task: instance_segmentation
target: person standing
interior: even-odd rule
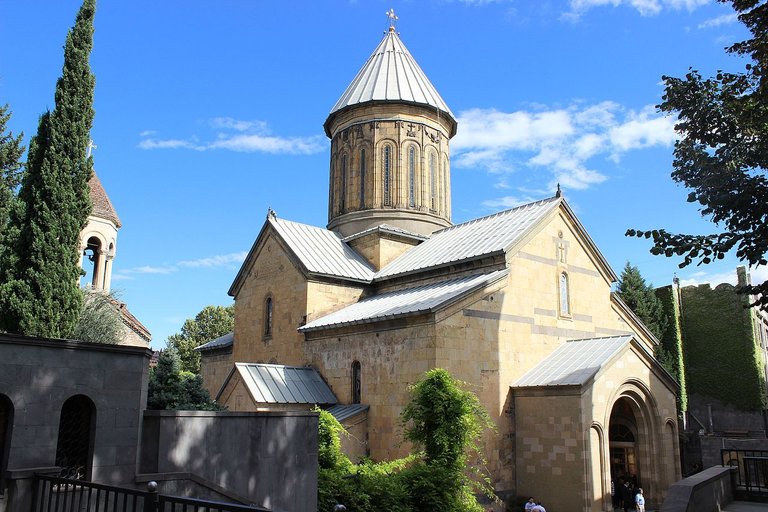
[[[628,512],[629,508],[632,504],[632,493],[629,480],[626,480],[621,488],[621,496],[622,502],[623,512]]]
[[[638,491],[636,495],[635,496],[635,503],[636,511],[639,512],[645,512],[645,499],[644,497],[642,488],[638,488],[637,491]]]
[[[525,507],[525,511],[531,511],[536,505],[535,501],[533,497],[529,497],[529,500],[526,502]]]

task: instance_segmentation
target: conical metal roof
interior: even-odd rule
[[[383,39],[331,110],[329,118],[339,111],[347,107],[372,101],[403,102],[419,104],[435,108],[455,119],[447,105],[406,48],[394,28],[390,27]]]

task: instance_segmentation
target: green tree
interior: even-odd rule
[[[638,268],[627,261],[617,284],[617,293],[627,305],[659,340],[663,338],[668,322],[663,306],[656,294],[653,286],[645,281]]]
[[[92,47],[95,0],[84,0],[72,29],[68,32],[64,49],[64,62],[62,74],[56,85],[54,110],[41,115],[37,133],[30,142],[27,166],[19,193],[21,207],[13,210],[11,221],[15,228],[8,231],[8,249],[0,266],[0,329],[23,334],[50,337],[69,337],[73,331],[82,308],[83,298],[78,285],[81,270],[79,264],[79,236],[91,210],[88,181],[92,174],[92,159],[86,156],[93,116],[94,79],[88,61]]]
[[[147,408],[158,410],[223,410],[212,398],[204,387],[200,376],[181,370],[178,355],[174,349],[167,349],[160,355],[157,366],[151,370],[149,378]]]
[[[119,308],[119,303],[113,295],[101,291],[82,289],[83,299],[83,307],[72,335],[71,339],[98,343],[117,344],[123,339],[124,329]]]
[[[731,3],[741,21],[751,33],[751,38],[734,44],[725,50],[729,53],[749,58],[742,72],[718,71],[714,77],[704,78],[696,69],[690,69],[684,78],[664,76],[665,92],[658,107],[662,112],[677,114],[676,130],[681,136],[675,145],[672,178],[689,189],[688,202],[699,202],[701,215],[711,219],[719,229],[717,233],[705,235],[675,234],[662,230],[628,230],[627,235],[653,239],[652,253],[683,257],[680,268],[695,262],[702,265],[721,258],[734,248],[737,257],[751,266],[767,264],[768,237],[768,181],[765,176],[768,163],[768,5],[762,0],[719,0],[724,3]],[[768,311],[768,281],[743,287],[740,292],[756,295],[754,304]]]
[[[0,260],[2,262],[3,240],[9,218],[11,208],[16,196],[16,190],[21,180],[23,165],[20,160],[25,149],[22,143],[23,133],[15,137],[8,129],[7,125],[11,115],[8,105],[0,106]]]
[[[404,425],[404,438],[423,450],[426,469],[415,471],[410,480],[413,486],[411,493],[416,510],[479,510],[473,491],[481,490],[492,496],[492,491],[486,479],[475,466],[468,464],[470,454],[478,461],[480,466],[485,464],[479,449],[480,436],[484,430],[495,427],[475,394],[465,389],[466,385],[455,379],[444,369],[437,368],[428,371],[424,378],[410,387],[411,399],[404,409],[401,418]],[[467,476],[467,469],[474,473],[477,478],[473,480]]]
[[[180,359],[181,369],[196,374],[200,374],[200,353],[194,349],[199,346],[233,331],[234,327],[234,304],[226,307],[220,306],[207,306],[192,319],[186,319],[179,333],[171,335],[167,341],[167,346],[176,350]]]

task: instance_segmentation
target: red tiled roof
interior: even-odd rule
[[[122,226],[117,214],[98,177],[94,171],[93,175],[89,181],[90,195],[93,207],[91,215],[112,221],[118,229]]]

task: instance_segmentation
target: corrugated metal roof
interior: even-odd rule
[[[506,250],[527,234],[529,230],[559,205],[561,201],[557,196],[547,199],[523,205],[516,208],[473,220],[437,231],[426,241],[410,250],[379,271],[373,279],[379,280],[432,267],[436,267]]]
[[[234,333],[230,332],[222,336],[197,347],[193,350],[204,351],[211,350],[228,347],[233,345]]]
[[[350,404],[348,405],[336,405],[327,409],[328,412],[333,415],[335,419],[341,422],[349,418],[368,410],[370,405],[356,404]]]
[[[570,340],[559,347],[552,353],[514,383],[512,387],[538,387],[584,385],[590,379],[617,353],[630,343],[632,335],[619,336],[574,340]]]
[[[508,270],[501,270],[490,273],[465,277],[382,294],[377,296],[367,298],[340,310],[312,321],[299,328],[299,332],[304,332],[333,327],[363,323],[416,313],[432,311],[475,290],[502,278],[507,275]]]
[[[434,107],[454,117],[449,108],[411,55],[394,30],[389,30],[383,39],[331,110],[332,114],[348,106],[377,100],[382,101],[402,101],[416,103]]]
[[[334,394],[315,369],[307,367],[297,367],[269,364],[247,363],[236,363],[235,365],[244,383],[257,403],[292,404],[314,404],[323,405],[336,404],[337,400]]]
[[[271,215],[268,221],[283,239],[309,272],[323,275],[346,278],[368,283],[373,279],[374,271],[367,261],[342,241],[342,237],[338,233],[325,229],[277,218]]]

